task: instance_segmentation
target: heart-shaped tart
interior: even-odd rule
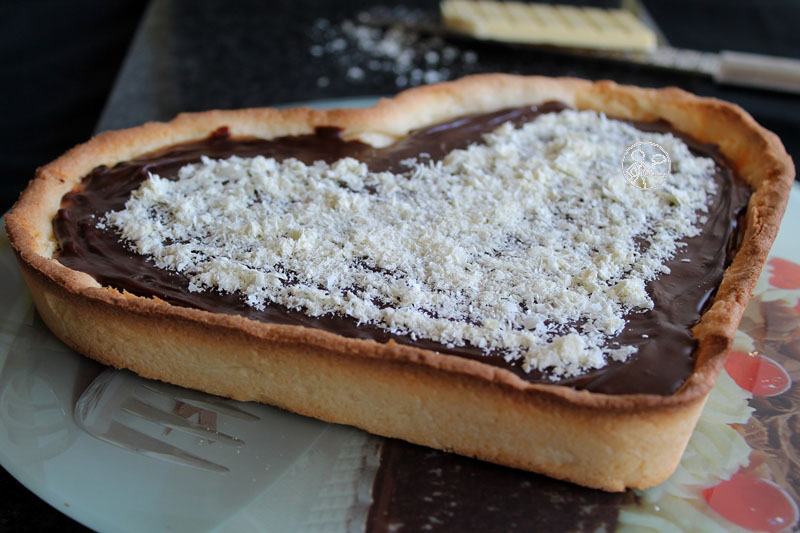
[[[675,468],[731,343],[739,320],[777,232],[795,170],[780,141],[737,106],[671,89],[654,90],[573,79],[484,75],[407,91],[366,110],[256,109],[183,114],[171,121],[101,134],[39,170],[5,222],[42,320],[67,344],[91,358],[153,378],[240,400],[265,402],[314,417],[607,490],[649,487],[666,479]]]

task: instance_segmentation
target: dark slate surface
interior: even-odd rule
[[[336,54],[312,55],[311,46],[327,42],[322,28],[314,22],[324,18],[334,26],[371,6],[372,2],[351,0],[338,2],[240,0],[233,2],[202,0],[154,0],[147,8],[104,109],[103,104],[142,9],[140,2],[75,2],[41,0],[29,2],[0,2],[2,99],[7,105],[1,120],[0,166],[4,176],[0,183],[2,210],[8,209],[35,169],[74,144],[85,140],[92,132],[170,118],[181,111],[271,105],[308,100],[371,95],[389,95],[400,91],[393,73],[368,71],[368,57],[349,48]],[[473,49],[479,59],[473,63],[458,61],[449,66],[451,78],[471,73],[497,71],[610,79],[647,86],[675,85],[699,94],[720,97],[740,104],[766,126],[779,134],[796,158],[800,157],[800,97],[766,91],[720,87],[705,78],[494,45],[480,45],[452,40],[447,43],[461,51]],[[800,34],[796,30],[800,4],[790,1],[699,0],[679,0],[671,2],[648,2],[651,11],[673,45],[709,50],[727,49],[800,56]],[[45,504],[5,472],[0,472],[0,531],[83,530],[80,525]],[[437,2],[418,0],[404,2],[405,6],[436,11]],[[354,65],[362,65],[367,73],[361,81],[348,78],[347,70]]]

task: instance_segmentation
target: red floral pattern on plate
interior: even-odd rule
[[[769,259],[768,264],[772,269],[772,275],[769,280],[770,285],[778,288],[795,290],[800,289],[800,265],[782,258],[776,258]]]
[[[773,482],[746,472],[739,472],[727,480],[703,492],[704,498],[711,508],[730,522],[752,531],[760,531],[775,532],[783,530],[795,524],[798,519],[798,508],[786,491]]]
[[[754,296],[743,317],[739,330],[751,338],[756,351],[751,353],[740,350],[731,350],[725,365],[726,371],[739,386],[753,394],[751,405],[756,410],[747,424],[739,426],[753,450],[749,464],[731,478],[703,491],[703,497],[711,508],[730,522],[753,531],[781,531],[796,525],[800,516],[795,499],[795,483],[800,462],[795,445],[800,431],[796,406],[800,404],[800,396],[792,384],[792,377],[800,380],[800,353],[795,349],[800,339],[800,291],[800,269],[800,265],[786,259],[774,257],[768,261],[768,287]]]
[[[778,363],[770,358],[756,353],[749,353],[733,349],[728,356],[725,367],[729,374],[739,386],[757,396],[775,396],[786,392],[791,386],[791,378],[784,368]]]

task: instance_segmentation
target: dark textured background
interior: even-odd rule
[[[101,0],[0,1],[0,101],[4,102],[0,123],[0,211],[9,209],[38,166],[45,164],[70,147],[87,139],[99,124],[100,128],[128,126],[152,119],[168,119],[179,111],[266,105],[325,98],[397,93],[393,75],[369,75],[358,84],[348,79],[339,57],[312,57],[308,49],[316,41],[312,31],[314,20],[324,18],[335,24],[374,4],[366,1],[236,1],[156,0],[150,5],[129,0],[109,2]],[[800,158],[800,97],[767,91],[721,87],[701,77],[531,51],[510,52],[507,47],[451,41],[455,47],[475,49],[480,61],[452,69],[451,78],[474,72],[498,71],[603,78],[649,86],[676,85],[698,94],[719,97],[740,104],[766,126],[780,135],[795,159]],[[728,49],[800,57],[800,3],[790,0],[681,0],[645,3],[673,45],[713,51]],[[0,531],[82,530],[86,529],[45,504],[4,471],[0,472]],[[403,4],[435,11],[438,2],[414,0]],[[321,75],[331,80],[327,88],[316,85]],[[614,2],[598,1],[590,4],[610,5]]]

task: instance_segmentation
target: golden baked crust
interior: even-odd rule
[[[254,109],[183,114],[168,123],[149,123],[133,129],[103,133],[40,169],[6,219],[8,233],[42,319],[66,344],[103,363],[131,369],[141,375],[241,400],[261,401],[324,420],[352,425],[380,434],[538,472],[600,489],[646,488],[665,480],[677,465],[709,391],[723,363],[740,318],[778,229],[794,175],[794,165],[776,136],[760,126],[740,107],[714,99],[700,98],[675,88],[653,90],[602,82],[492,74],[410,90],[368,109],[319,111],[303,108],[284,110]],[[618,118],[646,120],[664,119],[703,143],[714,143],[754,190],[748,207],[743,244],[719,287],[714,303],[692,331],[699,342],[696,368],[681,390],[670,396],[641,394],[605,395],[554,385],[528,383],[509,371],[474,361],[390,342],[386,344],[349,338],[311,328],[261,323],[240,317],[184,308],[102,287],[91,276],[65,267],[52,257],[56,249],[51,222],[63,196],[97,165],[111,165],[169,145],[199,139],[226,125],[234,136],[272,137],[308,133],[321,124],[343,128],[345,136],[384,146],[415,129],[466,114],[550,101],[559,100],[580,109],[594,109]]]

